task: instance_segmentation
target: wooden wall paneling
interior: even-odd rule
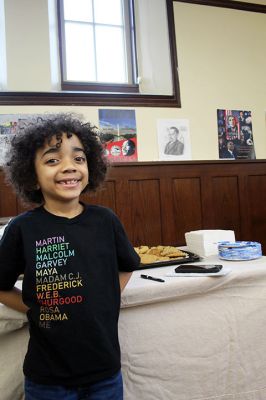
[[[95,192],[86,193],[81,196],[81,198],[85,203],[99,205],[110,208],[116,213],[117,212],[116,201],[116,190],[115,185],[116,185],[115,181],[106,181],[103,186],[103,187],[98,190]]]
[[[129,183],[127,178],[121,177],[121,180],[120,178],[116,180],[115,186],[116,208],[116,213],[124,226],[130,240],[132,241],[133,235],[132,211],[131,208],[129,190]]]
[[[206,229],[233,229],[238,240],[258,240],[266,250],[266,160],[258,160],[234,161],[220,161],[152,162],[126,163],[111,166],[104,189],[92,195],[84,195],[84,201],[95,204],[101,204],[114,210],[124,225],[130,239],[134,245],[147,244],[174,244],[181,245],[185,243],[184,234],[187,230]],[[5,184],[3,171],[0,171],[0,217],[7,217],[16,215],[26,209],[18,200],[10,187]]]
[[[201,170],[199,170],[200,182],[201,191],[200,195],[202,208],[201,209],[202,221],[202,225],[201,229],[213,229],[214,225],[215,213],[213,206],[212,186],[211,181],[211,174],[206,167]]]
[[[201,182],[200,180],[201,172],[194,163],[183,164],[181,163],[169,163],[169,165],[163,163],[160,167],[161,195],[161,204],[165,203],[167,207],[162,207],[162,213],[163,217],[162,221],[164,244],[183,245],[185,244],[185,232],[202,228],[202,212],[201,189]],[[167,194],[166,199],[164,202],[165,195],[164,190]]]
[[[240,215],[240,219],[239,223],[240,235],[236,237],[238,238],[236,239],[241,238],[241,240],[253,240],[251,236],[250,226],[250,224],[251,226],[249,208],[250,210],[249,201],[248,178],[247,171],[243,171],[239,174],[238,178],[239,192],[239,197],[240,209],[239,207]]]
[[[233,230],[237,239],[241,238],[240,237],[240,208],[239,193],[238,176],[216,176],[211,178],[212,188],[212,193],[214,217],[213,228],[218,229]]]
[[[251,240],[261,242],[264,254],[265,254],[266,250],[266,176],[258,175],[250,175],[247,180],[248,190],[248,207],[246,211],[247,217],[249,217],[249,235],[246,240]]]
[[[201,229],[202,225],[202,214],[201,191],[201,183],[199,177],[177,178],[172,179],[173,206],[174,212],[173,217],[173,221],[175,230],[174,235],[172,239],[175,245],[185,245],[185,233],[192,230],[196,230]]]
[[[12,188],[5,183],[3,175],[0,177],[2,178],[0,182],[0,216],[3,217],[7,217],[15,215],[17,215],[17,208],[16,197],[14,193]]]
[[[162,236],[161,225],[162,227],[160,201],[159,188],[160,184],[158,179],[148,179],[143,180],[129,180],[129,196],[130,210],[132,225],[131,237],[130,238],[132,242],[135,246],[142,245],[157,245],[162,243]]]
[[[11,186],[7,184],[5,179],[5,175],[3,171],[0,171],[0,217],[7,217],[11,216],[16,215],[17,211],[16,197]]]
[[[159,196],[160,194],[161,216],[161,220],[162,228],[161,226],[162,234],[162,240],[161,245],[174,245],[177,241],[174,240],[176,233],[176,229],[174,221],[174,203],[172,185],[172,178],[167,176],[165,177],[160,177],[160,191]]]

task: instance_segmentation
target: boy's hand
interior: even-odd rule
[[[132,274],[132,272],[119,272],[119,277],[120,285],[121,293],[127,284]]]
[[[9,307],[17,311],[25,313],[28,311],[28,307],[23,303],[22,299],[22,295],[20,290],[14,287],[12,290],[8,291],[0,291],[0,302]]]

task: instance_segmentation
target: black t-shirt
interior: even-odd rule
[[[67,386],[84,385],[109,377],[120,369],[120,354],[117,325],[120,305],[119,271],[131,271],[137,268],[140,260],[129,241],[117,216],[110,210],[101,206],[86,205],[83,212],[79,216],[69,219],[51,214],[41,207],[15,217],[8,225],[1,240],[0,253],[0,290],[9,290],[13,288],[19,274],[24,273],[22,296],[24,302],[29,308],[28,315],[30,331],[30,340],[24,363],[24,374],[36,383],[68,385]]]

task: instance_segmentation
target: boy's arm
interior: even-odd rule
[[[119,272],[119,277],[120,285],[121,293],[127,284],[132,274],[132,272]]]
[[[7,306],[20,312],[26,313],[28,309],[28,307],[23,303],[22,299],[22,295],[20,290],[14,287],[12,290],[8,291],[0,291],[0,303],[2,303]]]

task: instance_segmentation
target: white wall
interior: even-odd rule
[[[181,113],[190,119],[193,158],[203,159],[217,158],[217,141],[216,108],[252,110],[255,147],[257,158],[266,158],[265,112],[266,108],[266,54],[265,50],[266,38],[266,14],[182,3],[175,3],[175,18],[177,49],[179,64],[179,73],[181,85],[182,107]],[[204,157],[207,151],[209,157]]]
[[[51,90],[50,53],[48,25],[48,11],[47,0],[5,0],[4,4],[5,12],[7,68],[7,86],[9,90],[28,91],[34,91],[37,86],[39,91],[46,90]]]
[[[256,154],[257,158],[266,159],[266,131],[265,127],[266,89],[266,54],[265,50],[266,38],[266,14],[206,6],[174,2],[176,36],[182,108],[136,108],[139,161],[151,161],[158,160],[157,135],[157,119],[187,118],[190,122],[190,127],[192,154],[193,160],[209,160],[218,159],[217,129],[216,112],[217,108],[251,110],[253,118],[253,130]],[[98,107],[53,107],[45,106],[17,107],[1,106],[0,113],[33,113],[67,111],[76,111],[82,114],[94,124],[98,125]],[[20,44],[13,40],[8,43],[9,50],[16,54],[19,49]],[[41,58],[37,48],[34,58]],[[256,3],[265,4],[264,1],[252,1]],[[37,28],[42,31],[42,23]],[[45,54],[41,61],[45,63]],[[19,62],[14,68],[20,68]],[[41,3],[46,0],[37,0]],[[23,2],[31,0],[20,0]],[[27,56],[32,57],[32,53]],[[11,2],[16,0],[7,0]]]

